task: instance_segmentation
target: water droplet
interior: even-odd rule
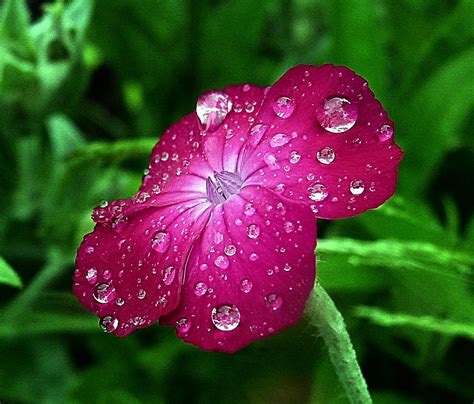
[[[251,88],[252,87],[248,84],[245,84],[243,87],[243,92],[248,92]]]
[[[272,170],[276,170],[280,167],[275,156],[274,155],[270,153],[266,153],[264,156],[264,160],[268,167]]]
[[[296,104],[294,99],[290,97],[284,96],[282,96],[275,100],[272,107],[277,116],[281,118],[285,118],[285,119],[291,116],[295,109]]]
[[[252,203],[246,203],[244,207],[244,214],[247,216],[251,216],[255,213],[255,209]]]
[[[324,185],[320,183],[314,183],[308,187],[309,194],[308,197],[312,200],[317,201],[321,201],[325,199],[328,195],[327,189],[326,189],[325,185]]]
[[[225,246],[224,251],[224,252],[227,256],[231,256],[235,255],[236,251],[236,247],[233,245],[232,244]]]
[[[253,284],[249,279],[245,278],[241,281],[241,290],[245,293],[249,293],[251,290],[253,286]]]
[[[118,319],[112,316],[108,315],[106,315],[100,319],[99,324],[103,331],[107,333],[111,333],[115,331],[118,327],[119,323]]]
[[[116,291],[111,282],[107,282],[105,283],[100,283],[96,285],[93,295],[93,297],[97,302],[102,304],[106,304],[113,301],[115,299],[116,295]]]
[[[259,257],[257,253],[251,253],[249,257],[250,261],[254,262],[258,260]]]
[[[176,326],[177,330],[181,333],[186,333],[190,330],[191,326],[191,322],[186,318],[181,318],[176,322]]]
[[[323,164],[327,165],[333,162],[336,156],[332,148],[328,147],[324,147],[324,148],[319,151],[318,151],[316,156],[318,161]]]
[[[214,238],[214,240],[216,244],[220,244],[223,241],[224,237],[222,233],[218,232],[216,232]]]
[[[286,233],[290,233],[294,231],[295,227],[292,222],[288,221],[287,220],[284,224],[284,230]]]
[[[286,272],[289,272],[291,269],[291,267],[289,263],[286,263],[284,266],[283,270]]]
[[[216,266],[223,269],[227,269],[229,267],[230,263],[227,257],[221,255],[216,258],[214,262]]]
[[[161,253],[166,253],[169,249],[171,241],[171,236],[169,232],[158,231],[154,236],[152,240],[152,247],[156,252]]]
[[[268,307],[273,310],[278,310],[281,306],[283,302],[283,299],[279,296],[274,293],[272,293],[265,297],[267,307]]]
[[[199,282],[195,284],[194,288],[194,292],[196,296],[202,296],[206,293],[208,289],[207,285],[203,282]]]
[[[365,185],[363,181],[361,180],[355,180],[351,182],[350,187],[350,192],[354,195],[359,195],[363,193],[365,189]]]
[[[116,305],[120,307],[124,305],[125,303],[124,299],[119,297],[118,297],[115,302]]]
[[[256,239],[259,236],[260,232],[260,227],[255,224],[252,224],[247,227],[247,233],[248,237],[252,239]]]
[[[287,134],[283,133],[277,133],[279,134],[275,134],[270,141],[270,145],[274,148],[282,146],[286,144],[290,141],[290,137]]]
[[[319,123],[326,131],[333,133],[339,133],[346,132],[354,126],[358,117],[357,107],[345,98],[339,97],[331,97],[333,98],[326,99],[316,111],[316,116]]]
[[[222,305],[213,309],[211,313],[211,319],[214,325],[218,330],[223,331],[231,331],[237,328],[240,323],[240,318],[241,318],[239,310],[235,305]]]
[[[301,155],[296,151],[291,151],[289,159],[290,163],[294,164],[298,163],[301,157]]]
[[[106,208],[108,205],[109,204],[107,200],[101,200],[99,206],[102,208]]]
[[[232,108],[232,102],[229,96],[223,92],[219,91],[211,91],[204,94],[198,99],[196,107],[196,112],[201,123],[201,124],[205,125],[207,131],[215,131],[223,121]]]
[[[104,270],[102,275],[104,279],[108,281],[109,280],[111,279],[112,275],[112,274],[111,270],[107,269],[105,270]]]
[[[390,139],[393,135],[393,130],[392,126],[388,124],[385,124],[381,126],[379,130],[378,137],[380,141],[386,141]]]
[[[171,284],[174,280],[176,272],[173,266],[169,266],[162,271],[163,281],[167,286],[171,285]]]
[[[97,280],[97,270],[94,268],[89,268],[85,277],[88,283],[91,284],[95,284]]]
[[[254,125],[250,130],[249,135],[249,142],[253,147],[257,146],[260,141],[267,130],[268,129],[268,125],[259,123],[259,124]]]
[[[144,289],[140,289],[137,294],[138,299],[142,300],[146,297],[147,293]]]

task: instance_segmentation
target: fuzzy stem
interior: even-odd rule
[[[315,286],[311,299],[308,306],[312,322],[318,329],[328,348],[330,358],[335,368],[337,374],[350,402],[360,404],[368,404],[372,402],[368,389],[357,360],[355,351],[353,347],[342,316],[336,307],[334,303],[322,286],[318,282]]]

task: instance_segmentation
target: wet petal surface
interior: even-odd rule
[[[311,206],[318,218],[341,218],[351,216],[380,205],[394,193],[397,177],[397,168],[403,153],[393,141],[393,124],[363,78],[346,68],[329,65],[318,67],[301,65],[290,70],[271,87],[256,119],[260,124],[268,126],[266,132],[251,157],[246,162],[241,174],[248,184],[258,184],[268,187],[286,198],[303,202]],[[292,100],[293,111],[287,117],[274,112],[283,96]]]
[[[121,336],[127,335],[135,329],[148,326],[163,314],[172,311],[179,302],[184,264],[193,242],[198,236],[208,217],[208,205],[195,202],[163,208],[150,207],[135,211],[123,207],[122,219],[117,226],[113,219],[98,223],[94,231],[86,236],[78,251],[73,290],[82,305],[101,318],[100,325],[106,331]],[[127,200],[120,203],[125,205]]]
[[[283,203],[278,195],[259,187],[250,186],[242,189],[238,195],[234,195],[224,204],[215,207],[208,225],[195,245],[186,268],[185,281],[180,304],[176,310],[162,319],[160,323],[175,326],[179,337],[204,349],[231,352],[238,350],[253,340],[272,335],[298,321],[314,283],[315,267],[316,221],[309,208],[290,201]]]

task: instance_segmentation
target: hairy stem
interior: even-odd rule
[[[309,311],[312,323],[317,327],[327,346],[331,361],[351,403],[364,404],[372,403],[366,382],[363,376],[357,360],[355,351],[353,347],[342,316],[338,310],[330,297],[321,285],[317,283],[314,288],[312,296],[309,303]]]

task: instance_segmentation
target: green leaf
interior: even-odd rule
[[[50,137],[52,153],[53,158],[61,163],[64,158],[73,152],[79,147],[85,144],[85,142],[82,135],[72,122],[64,115],[57,114],[50,117],[47,121],[48,132]]]
[[[10,265],[1,257],[0,258],[0,283],[20,288],[23,286],[20,278],[18,275]]]
[[[358,306],[353,313],[358,317],[367,319],[378,325],[386,327],[409,327],[429,332],[433,332],[449,336],[458,336],[468,338],[474,340],[474,324],[464,323],[428,316],[413,315],[404,313],[391,313],[379,308],[364,306]]]
[[[14,50],[15,54],[26,58],[29,56],[32,49],[32,44],[29,32],[30,17],[25,0],[6,0],[0,11],[0,48],[2,44],[10,50]]]

